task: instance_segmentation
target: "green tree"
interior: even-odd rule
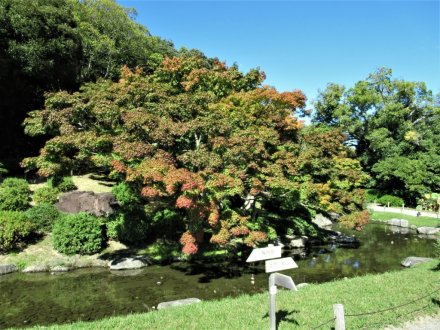
[[[335,84],[329,84],[325,90],[320,93],[315,105],[314,123],[320,125],[327,125],[340,128],[348,137],[346,144],[355,148],[356,153],[365,169],[370,173],[373,179],[373,185],[386,193],[398,195],[412,203],[425,192],[440,190],[439,172],[440,166],[440,109],[438,100],[436,100],[423,82],[410,82],[392,78],[391,69],[381,68],[366,79],[358,82],[351,89]]]
[[[165,55],[172,55],[176,53],[171,43],[150,35],[147,29],[134,21],[135,11],[119,6],[114,0],[0,0],[0,100],[0,142],[0,153],[4,162],[8,164],[18,163],[17,159],[38,150],[44,139],[30,140],[23,135],[21,125],[28,111],[43,106],[45,91],[67,90],[72,91],[77,90],[82,83],[103,77],[117,79],[120,67],[125,64],[132,68],[139,66],[151,71]]]

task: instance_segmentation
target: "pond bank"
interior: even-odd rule
[[[84,320],[90,321],[107,317],[135,313],[144,313],[151,310],[162,302],[188,298],[198,298],[204,300],[215,300],[267,291],[267,275],[264,271],[264,262],[251,265],[244,263],[208,262],[200,260],[191,262],[180,262],[165,266],[152,265],[142,269],[127,271],[111,271],[105,268],[91,268],[62,273],[8,274],[0,277],[0,292],[2,292],[2,304],[5,308],[0,309],[0,327],[20,326],[37,324],[46,325]],[[434,257],[434,240],[422,240],[413,235],[405,235],[392,233],[386,225],[368,225],[363,232],[346,231],[346,236],[357,235],[362,244],[357,248],[339,248],[332,243],[308,249],[308,257],[303,259],[295,257],[299,268],[282,272],[292,277],[295,283],[319,283],[369,274],[402,269],[401,261],[409,256]]]

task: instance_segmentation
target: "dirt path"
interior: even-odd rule
[[[440,328],[440,312],[438,315],[432,316],[424,317],[414,321],[408,322],[398,327],[387,327],[383,330],[439,330]]]
[[[374,211],[382,212],[399,213],[414,216],[418,215],[417,214],[417,210],[411,209],[405,209],[394,207],[379,206],[374,204],[370,204],[366,207]],[[439,214],[434,212],[422,211],[421,212],[420,211],[422,217],[423,216],[435,218],[439,218]]]

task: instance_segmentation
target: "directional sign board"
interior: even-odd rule
[[[276,272],[278,271],[295,268],[299,268],[298,267],[294,260],[290,257],[286,257],[286,258],[277,259],[273,260],[266,260],[265,265],[265,269],[266,273]]]
[[[283,274],[278,273],[274,273],[269,276],[273,278],[273,283],[274,285],[283,287],[290,290],[297,291],[297,289],[291,277]],[[270,280],[269,280],[270,282],[272,281]]]
[[[254,249],[246,261],[247,262],[252,262],[271,259],[278,258],[282,257],[281,256],[281,246],[267,246],[269,247]]]

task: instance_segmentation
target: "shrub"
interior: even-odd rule
[[[376,202],[380,199],[380,193],[378,190],[374,189],[367,189],[365,193],[365,200],[367,203],[371,203]]]
[[[404,202],[403,199],[400,198],[395,196],[389,195],[384,195],[377,200],[377,202],[383,205],[388,206],[388,202],[389,204],[389,206],[401,207],[402,206]]]
[[[106,221],[107,235],[111,238],[127,244],[134,245],[144,242],[146,240],[149,228],[147,220],[147,216],[145,212],[144,207],[141,203],[139,195],[126,183],[121,183],[112,188],[112,190],[120,206],[119,211]]]
[[[40,204],[44,203],[49,204],[53,204],[57,202],[58,200],[59,191],[57,189],[50,187],[46,186],[48,187],[43,187],[36,190],[33,195],[33,200],[36,204]]]
[[[60,213],[54,205],[47,203],[43,203],[35,206],[31,208],[25,212],[28,219],[34,226],[36,231],[41,232],[50,232],[52,229],[54,224],[60,217]]]
[[[354,229],[358,230],[362,230],[363,227],[369,222],[370,216],[369,211],[365,210],[360,212],[355,212],[347,215],[341,216],[339,219],[339,223],[343,226]]]
[[[59,190],[58,191],[62,192],[66,192],[74,190],[78,189],[77,188],[77,187],[74,183],[72,177],[53,177],[48,180],[48,183],[49,187],[55,188]]]
[[[138,206],[140,202],[140,200],[139,193],[134,192],[133,190],[128,184],[124,183],[121,183],[113,187],[112,191],[121,207],[127,209],[132,209]]]
[[[26,216],[23,212],[13,211],[0,211],[0,250],[7,251],[14,248],[27,237],[31,234],[33,230],[33,226]]]
[[[102,220],[86,213],[79,213],[62,216],[55,224],[53,228],[53,245],[56,250],[67,255],[77,254],[92,254],[100,251],[104,245],[104,239],[102,229]]]
[[[108,219],[106,221],[107,236],[113,239],[129,245],[135,245],[140,243],[145,242],[148,232],[148,228],[149,228],[145,214],[145,213],[140,210],[136,210],[129,212],[119,212],[113,215]]]
[[[28,183],[24,179],[12,178],[6,178],[0,186],[0,210],[11,211],[19,211],[26,210],[29,206],[30,195],[30,191]]]

